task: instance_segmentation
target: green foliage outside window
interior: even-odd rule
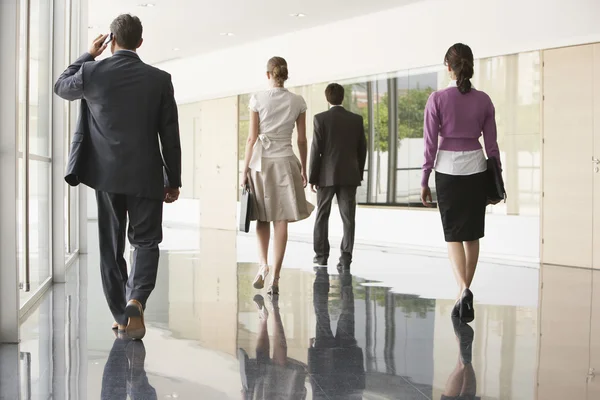
[[[435,89],[429,87],[422,89],[418,88],[399,93],[398,100],[398,141],[407,138],[423,138],[423,133],[424,111],[426,103],[430,95]],[[388,93],[384,93],[379,99],[374,106],[375,139],[374,148],[375,151],[384,152],[388,151],[389,145],[388,111],[389,99]],[[365,127],[365,131],[368,137],[368,108],[366,102],[361,107],[356,96],[353,91],[357,89],[361,89],[360,85],[345,85],[345,97],[343,105],[349,110],[363,116]],[[364,90],[366,94],[366,84]]]

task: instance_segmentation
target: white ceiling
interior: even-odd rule
[[[106,33],[112,20],[121,13],[129,13],[139,16],[144,26],[144,43],[139,52],[145,62],[153,64],[165,61],[218,50],[269,37],[288,33],[312,27],[405,5],[419,1],[413,0],[215,0],[89,0],[88,41],[101,33]],[[336,32],[331,32],[331,38],[324,37],[323,40],[330,40],[334,52],[336,40],[352,40],[352,37],[336,37]],[[142,7],[138,5],[147,2],[154,3],[155,7]],[[289,16],[298,13],[304,13],[305,17],[300,18]],[[220,33],[233,33],[235,36],[221,36]],[[369,49],[356,49],[367,54]]]

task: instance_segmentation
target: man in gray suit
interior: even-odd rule
[[[131,338],[140,339],[145,335],[143,312],[148,298],[155,286],[159,257],[159,244],[162,240],[162,224],[163,202],[172,203],[178,199],[181,182],[181,152],[177,109],[170,75],[141,61],[135,50],[142,45],[142,24],[138,18],[130,15],[121,15],[112,22],[109,35],[100,35],[92,44],[89,51],[74,62],[58,79],[54,88],[55,93],[66,100],[82,99],[87,105],[84,132],[78,132],[72,141],[81,142],[77,175],[78,181],[96,190],[98,217],[102,284],[109,307],[116,321],[113,329],[125,330]],[[135,251],[129,276],[124,255],[126,233]],[[100,61],[94,61],[109,45],[114,56]]]
[[[309,180],[312,190],[316,190],[318,207],[314,229],[314,239],[315,263],[323,266],[327,265],[330,248],[328,237],[328,226],[332,200],[336,195],[344,229],[344,233],[341,245],[341,255],[338,265],[338,270],[349,270],[352,259],[355,230],[356,192],[362,181],[366,159],[367,147],[362,117],[344,109],[342,105],[344,97],[344,89],[341,85],[335,83],[328,85],[325,92],[327,100],[332,107],[326,112],[314,116],[314,134],[311,151],[310,176]]]

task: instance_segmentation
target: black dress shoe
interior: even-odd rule
[[[313,263],[316,265],[321,266],[327,266],[327,260],[325,260],[317,256],[316,255],[313,259]]]
[[[475,317],[473,302],[473,293],[469,289],[465,289],[465,290],[460,301],[460,320],[465,323],[469,323],[473,321]]]
[[[337,265],[337,269],[339,273],[348,272],[350,271],[350,265],[345,265],[341,263],[338,263]]]

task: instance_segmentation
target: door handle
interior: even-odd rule
[[[586,378],[586,383],[590,383],[590,382],[594,381],[595,375],[595,369],[590,367]]]
[[[600,160],[594,157],[592,157],[592,162],[597,165],[599,165],[600,164]]]

